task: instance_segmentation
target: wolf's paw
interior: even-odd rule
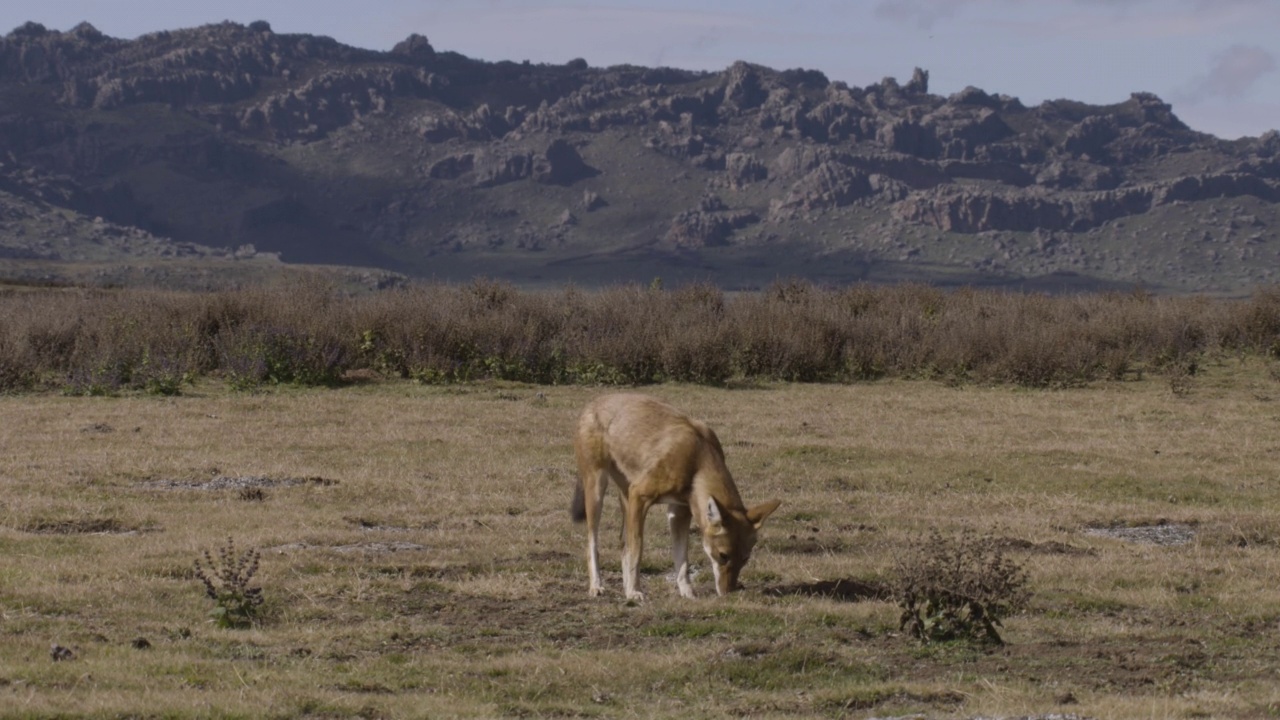
[[[602,587],[598,586],[593,586],[589,588],[589,596],[594,598],[595,597],[599,597],[603,591]]]
[[[637,605],[643,603],[644,599],[644,593],[637,591],[633,591],[626,594],[627,605]]]

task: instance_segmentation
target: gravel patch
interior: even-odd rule
[[[395,542],[379,542],[359,543],[343,545],[323,545],[304,543],[290,543],[278,546],[263,548],[263,552],[269,552],[282,553],[306,550],[327,550],[342,553],[356,553],[379,554],[412,551],[419,551],[428,549],[425,545],[409,542],[399,541]]]
[[[1091,536],[1112,538],[1134,543],[1167,546],[1174,546],[1188,544],[1195,538],[1195,529],[1189,525],[1177,523],[1161,523],[1156,525],[1109,527],[1096,527],[1086,528],[1084,533]]]
[[[140,482],[139,486],[148,488],[169,489],[219,490],[230,489],[272,488],[306,485],[326,486],[337,485],[338,481],[320,477],[294,477],[274,478],[263,476],[225,476],[221,475],[207,481],[166,479]]]

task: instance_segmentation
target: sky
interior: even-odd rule
[[[437,50],[449,50],[480,59],[562,63],[580,56],[596,67],[624,63],[718,71],[741,59],[779,69],[819,69],[830,79],[860,86],[891,76],[905,82],[916,66],[930,71],[930,91],[945,96],[969,86],[1018,97],[1028,106],[1059,97],[1096,104],[1120,103],[1133,92],[1153,92],[1173,105],[1174,112],[1192,128],[1229,139],[1280,128],[1280,0],[795,0],[786,3],[755,0],[610,0],[570,2],[551,0],[212,0],[189,3],[172,0],[44,0],[38,3],[0,2],[0,33],[31,20],[60,31],[86,20],[108,35],[129,38],[155,31],[223,21],[267,20],[276,32],[324,34],[356,47],[386,50],[413,32],[426,36]]]

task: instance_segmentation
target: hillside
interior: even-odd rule
[[[739,61],[719,74],[627,66],[596,68],[579,59],[561,66],[481,61],[437,49],[415,34],[387,53],[353,48],[324,37],[278,33],[259,21],[159,32],[128,40],[107,37],[85,23],[64,33],[29,23],[0,38],[0,275],[90,277],[169,284],[198,275],[207,286],[307,264],[365,268],[372,286],[411,277],[453,279],[484,275],[531,284],[712,280],[728,287],[754,287],[788,275],[829,282],[914,280],[1038,289],[1143,286],[1169,292],[1241,293],[1276,280],[1280,261],[1280,133],[1229,142],[1187,128],[1162,99],[1142,92],[1109,107],[1059,100],[1028,108],[1015,98],[970,87],[946,98],[929,92],[927,71],[862,87],[831,81],[818,70],[775,70]]]

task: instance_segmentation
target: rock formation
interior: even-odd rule
[[[9,232],[5,255],[62,255],[51,238],[30,239],[33,215],[79,214],[84,227],[134,228],[159,242],[256,247],[290,261],[378,263],[433,276],[444,252],[456,259],[481,250],[520,263],[524,250],[586,258],[603,246],[705,249],[755,244],[763,254],[778,239],[822,253],[845,251],[873,263],[916,261],[986,273],[1114,272],[1121,265],[1171,284],[1195,285],[1230,272],[1241,282],[1268,281],[1263,261],[1280,260],[1280,133],[1229,142],[1190,130],[1159,97],[1143,92],[1106,107],[1058,99],[1029,108],[1015,98],[969,87],[946,96],[932,94],[927,70],[857,88],[810,69],[775,70],[743,61],[715,73],[629,66],[594,68],[580,57],[562,65],[478,61],[441,49],[414,33],[385,53],[349,47],[326,37],[281,33],[263,21],[156,32],[131,40],[110,38],[85,23],[62,33],[30,22],[0,38],[0,92],[15,100],[0,111],[0,232]],[[1105,238],[1113,263],[1079,249],[1085,236]]]

